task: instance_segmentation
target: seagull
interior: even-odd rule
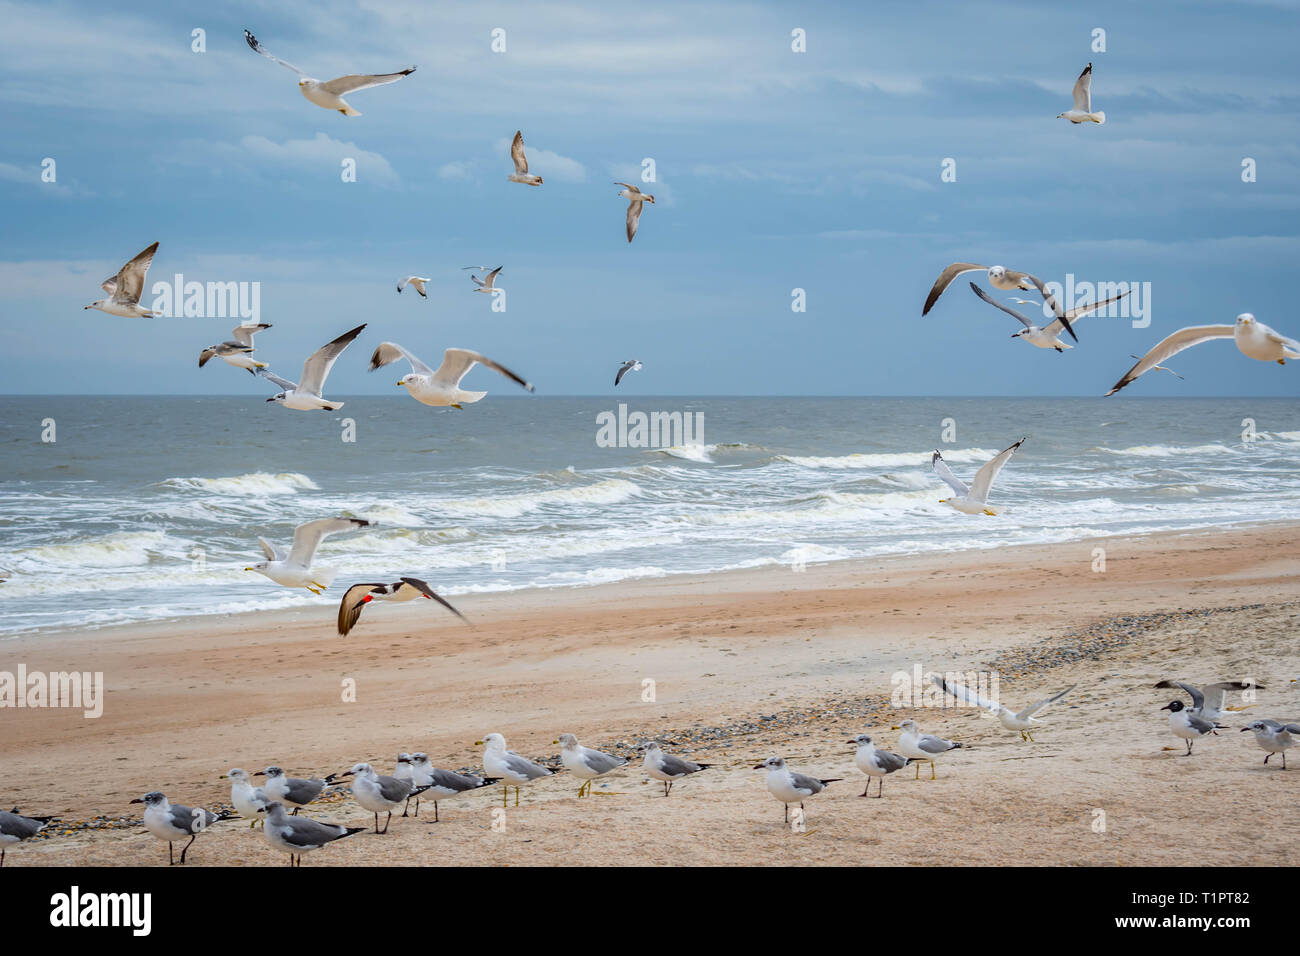
[[[308,357],[304,364],[300,384],[282,378],[264,369],[260,369],[259,373],[281,388],[281,392],[266,400],[297,410],[336,410],[343,407],[344,403],[325,400],[322,396],[324,382],[336,360],[367,325],[362,324],[331,341]]]
[[[941,499],[940,503],[946,503],[963,514],[997,516],[1001,510],[988,505],[987,500],[994,480],[1004,465],[1027,438],[1022,438],[1001,452],[977,471],[969,488],[952,474],[938,449],[933,452],[932,466],[937,475],[953,490],[957,497]]]
[[[256,374],[256,370],[268,368],[267,364],[253,359],[251,355],[254,350],[253,335],[272,326],[264,323],[255,325],[239,325],[232,332],[232,340],[209,346],[201,352],[198,365],[201,369],[213,356],[219,357],[232,366],[245,369],[252,374]]]
[[[789,823],[789,804],[798,802],[803,811],[803,800],[824,790],[830,783],[837,782],[844,778],[819,779],[789,770],[783,758],[779,757],[770,757],[763,763],[756,766],[754,770],[767,769],[766,784],[770,793],[785,805],[785,822]]]
[[[924,304],[922,315],[926,315],[953,280],[958,276],[968,272],[986,271],[989,283],[1001,291],[1030,291],[1036,289],[1060,319],[1066,331],[1077,341],[1067,316],[1062,316],[1059,306],[1047,290],[1042,280],[1031,274],[1009,270],[999,264],[987,267],[971,263],[953,263],[944,270],[935,282]]]
[[[635,359],[631,359],[625,361],[617,371],[614,384],[617,386],[626,373],[630,371],[638,371],[642,370],[643,366],[641,362]]]
[[[1215,733],[1217,729],[1225,729],[1215,721],[1204,716],[1196,710],[1187,708],[1180,700],[1173,700],[1161,710],[1170,710],[1169,725],[1172,733],[1185,741],[1187,750],[1184,755],[1191,755],[1193,740]]]
[[[146,273],[159,246],[159,242],[154,242],[122,267],[118,274],[103,281],[100,287],[110,296],[85,306],[84,310],[95,309],[120,317],[155,317],[156,313],[140,306],[139,302],[143,289]]]
[[[1232,337],[1239,351],[1251,359],[1285,365],[1286,359],[1300,359],[1300,342],[1282,335],[1263,323],[1257,321],[1252,313],[1239,314],[1234,325],[1213,325],[1182,328],[1160,342],[1132,367],[1106,394],[1114,394],[1163,361],[1188,348],[1218,338]]]
[[[955,749],[961,748],[964,744],[928,734],[922,734],[916,722],[908,719],[892,729],[902,731],[898,743],[898,750],[911,762],[917,762],[916,779],[919,779],[919,762],[929,762],[932,769],[932,780],[935,779],[935,770],[934,757]]]
[[[573,734],[565,733],[553,742],[561,746],[560,758],[565,767],[583,782],[577,796],[590,795],[592,782],[599,777],[627,764],[628,759],[597,750],[581,746]]]
[[[542,177],[529,173],[527,160],[525,155],[522,131],[517,131],[512,142],[510,150],[515,172],[508,177],[509,181],[538,187],[544,183]]]
[[[1072,322],[1083,316],[1090,314],[1129,295],[1128,291],[1108,299],[1071,309],[1042,328],[1017,311],[995,300],[973,282],[969,286],[983,300],[1020,321],[1026,328],[1012,334],[1012,338],[1021,338],[1030,344],[1043,349],[1053,348],[1058,352],[1073,348],[1070,344],[1063,342],[1059,337],[1066,321]]]
[[[1282,760],[1282,770],[1286,769],[1286,750],[1300,742],[1300,723],[1285,724],[1271,719],[1263,719],[1254,721],[1242,728],[1241,732],[1253,731],[1258,746],[1267,752],[1264,761],[1266,765],[1271,756],[1280,753]]]
[[[273,800],[262,787],[253,787],[248,772],[239,768],[232,768],[222,778],[232,780],[231,789],[231,801],[237,813],[245,819],[250,820],[250,828],[254,827],[259,820],[265,820],[260,815]]]
[[[375,834],[387,833],[393,810],[409,796],[422,792],[427,788],[417,787],[409,780],[404,780],[391,776],[379,775],[369,763],[358,763],[340,776],[353,776],[352,795],[360,805],[374,814]],[[384,830],[379,829],[378,812],[387,812]]]
[[[444,599],[432,591],[427,582],[411,577],[404,577],[394,584],[365,583],[352,585],[345,593],[340,603],[337,624],[339,635],[346,636],[355,625],[364,607],[373,601],[404,602],[421,597],[437,601],[467,624],[471,624],[460,612]]]
[[[494,284],[497,276],[501,271],[504,266],[498,266],[488,273],[482,281],[475,276],[471,275],[471,280],[478,288],[472,290],[477,293],[492,294],[496,291]]]
[[[500,782],[498,777],[483,777],[432,767],[427,754],[422,752],[412,754],[411,762],[414,783],[432,794],[435,807],[435,823],[439,822],[438,809],[438,798],[453,796]],[[418,816],[420,798],[417,794],[415,813]]]
[[[860,796],[869,797],[870,777],[877,777],[879,781],[878,799],[883,796],[883,781],[884,777],[905,767],[908,762],[907,758],[893,752],[877,749],[871,736],[864,734],[859,734],[847,742],[858,746],[855,755],[855,765],[869,778],[866,787]]]
[[[344,95],[378,86],[394,83],[415,71],[414,66],[395,73],[375,75],[347,75],[323,82],[310,77],[297,67],[276,57],[266,50],[246,28],[243,35],[250,48],[261,55],[292,71],[299,76],[298,85],[304,97],[314,104],[326,109],[336,110],[346,116],[353,117],[362,115],[343,99]]]
[[[216,822],[234,817],[230,814],[219,815],[202,808],[192,808],[182,805],[171,805],[164,794],[158,791],[152,791],[130,801],[132,803],[141,803],[145,805],[143,820],[145,828],[156,838],[169,843],[169,866],[174,864],[172,843],[186,836],[190,838],[183,848],[179,862],[184,865],[188,849],[200,833]]]
[[[642,768],[648,776],[663,783],[665,798],[669,795],[675,782],[691,774],[710,768],[712,764],[701,764],[673,755],[664,753],[658,742],[650,742],[646,747]]]
[[[628,242],[631,243],[638,229],[639,220],[645,201],[655,205],[655,199],[653,195],[643,193],[634,185],[628,183],[615,181],[615,185],[620,185],[626,187],[617,195],[630,201],[626,213],[626,233]]]
[[[489,270],[491,267],[487,265],[470,265],[472,266],[461,267],[461,271],[472,271],[481,272]]]
[[[1022,299],[1017,297],[1010,297],[1010,301],[1016,304],[1032,306],[1040,304],[1031,300]]]
[[[506,749],[505,737],[498,733],[492,733],[475,743],[485,747],[483,764],[486,774],[503,782],[503,806],[506,806],[506,799],[510,786],[514,786],[516,793],[515,806],[519,806],[519,789],[520,785],[545,777],[554,775],[554,771]]]
[[[323,778],[294,778],[286,776],[284,771],[278,766],[268,766],[265,770],[254,773],[253,776],[267,776],[267,783],[263,789],[272,800],[277,800],[294,806],[293,814],[297,815],[300,808],[309,804],[317,798],[327,786],[335,782],[336,775],[331,774]]]
[[[0,811],[0,866],[2,868],[7,847],[30,838],[43,830],[48,825],[60,818],[53,816],[28,816],[19,814],[16,807],[11,811]]]
[[[1022,739],[1033,742],[1032,725],[1039,722],[1033,715],[1064,696],[1077,685],[1071,685],[1062,691],[1043,699],[1020,711],[1016,712],[1001,704],[984,698],[972,689],[965,686],[949,682],[937,675],[932,675],[932,682],[959,701],[987,710],[999,720],[1006,729],[1018,731]]]
[[[448,406],[459,409],[465,404],[479,402],[488,392],[468,392],[460,389],[460,382],[475,364],[481,364],[496,371],[531,392],[536,389],[533,385],[505,367],[481,354],[467,349],[451,348],[445,350],[442,363],[435,372],[414,355],[396,343],[382,342],[375,350],[370,361],[369,371],[374,371],[403,357],[410,363],[412,371],[398,380],[397,385],[406,388],[413,398],[424,404],[432,406]]]
[[[421,297],[428,298],[424,287],[431,279],[427,277],[420,277],[412,275],[399,280],[396,287],[398,293],[400,294],[405,286],[409,284],[418,292]]]
[[[1091,95],[1092,63],[1089,62],[1077,79],[1073,89],[1073,109],[1060,114],[1055,118],[1066,118],[1073,124],[1080,124],[1086,122],[1092,122],[1100,125],[1105,123],[1106,116],[1103,111],[1092,112]]]
[[[1184,380],[1184,377],[1180,375],[1169,367],[1162,365],[1152,365],[1149,370],[1161,370],[1166,371],[1173,375],[1180,380]],[[1131,358],[1141,361],[1141,357],[1135,354],[1130,353]]]
[[[333,841],[351,836],[365,831],[366,827],[351,827],[298,817],[286,813],[282,803],[275,801],[267,805],[263,812],[267,815],[262,833],[272,847],[288,853],[290,866],[301,866],[302,853],[318,849]]]
[[[319,519],[303,523],[295,528],[291,551],[286,555],[260,535],[258,539],[267,560],[243,569],[260,573],[280,585],[294,588],[303,587],[318,595],[329,587],[337,573],[333,568],[321,568],[314,571],[311,566],[315,553],[323,539],[328,535],[357,528],[371,526],[373,522],[363,519],[338,517]]]
[[[1216,721],[1227,712],[1245,709],[1245,707],[1226,705],[1226,692],[1237,690],[1264,689],[1262,685],[1244,681],[1228,681],[1205,685],[1202,689],[1177,680],[1163,680],[1153,686],[1158,689],[1178,688],[1188,693],[1192,700],[1191,711],[1198,714],[1211,721]]]

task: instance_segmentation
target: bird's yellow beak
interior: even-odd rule
[[[246,567],[245,566],[244,571],[252,571],[255,570],[251,567]]]
[[[478,740],[476,741],[475,742],[475,746],[480,746],[484,745],[484,741],[482,740]]]
[[[559,743],[558,739],[554,739],[556,740],[553,740],[553,745],[558,745]]]
[[[893,726],[892,725],[891,730],[897,731],[901,729],[901,728],[897,726]]]
[[[402,387],[403,383],[404,382],[399,381],[396,383],[397,387]]]

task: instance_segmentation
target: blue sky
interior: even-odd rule
[[[216,318],[121,319],[81,308],[100,296],[98,282],[155,239],[162,243],[148,280],[260,281],[264,332],[257,356],[294,379],[307,352],[363,321],[370,327],[334,369],[327,395],[393,394],[394,368],[368,375],[364,362],[379,340],[397,341],[433,364],[447,346],[475,348],[526,374],[543,394],[605,394],[621,359],[637,356],[647,367],[619,388],[629,394],[1101,395],[1150,344],[1182,325],[1231,322],[1243,310],[1295,337],[1300,323],[1286,296],[1300,247],[1300,82],[1293,62],[1300,14],[1295,3],[702,3],[546,3],[316,2],[99,4],[0,0],[7,133],[0,147],[0,270],[6,289],[0,392],[271,394],[269,386],[221,363],[196,368],[199,349],[226,337],[232,322]],[[1151,282],[1151,327],[1137,330],[1122,318],[1082,319],[1080,348],[1058,355],[1009,338],[1017,324],[974,298],[961,279],[924,320],[919,309],[937,273],[952,260],[1004,264],[1048,279]],[[1172,363],[1187,379],[1147,375],[1126,395],[1297,395],[1300,369],[1252,362],[1221,341],[1186,352]],[[274,53],[320,78],[419,66],[405,81],[348,97],[364,115],[350,119],[307,103],[288,72],[244,45],[246,26]],[[654,158],[658,176],[635,243],[626,243],[616,180],[637,175],[643,158]],[[1107,125],[1073,126],[1054,117],[1069,106],[1074,76],[1092,60],[1094,106],[1107,112]],[[508,311],[494,314],[459,266],[503,263]],[[521,127],[541,189],[508,183],[507,142]],[[432,276],[429,300],[394,293],[395,280],[408,272]],[[466,385],[506,393],[489,371],[477,370]],[[358,182],[341,182],[342,158],[358,160]],[[39,181],[43,157],[57,161],[57,183]],[[943,158],[957,160],[957,182],[939,181]],[[1257,182],[1241,182],[1242,158],[1257,161]],[[806,289],[807,312],[790,311],[793,288]],[[792,29],[806,30],[807,53],[791,51]],[[206,53],[191,52],[192,29],[206,30]],[[506,30],[506,53],[491,52],[492,29]],[[1106,52],[1091,50],[1096,27],[1106,30]]]

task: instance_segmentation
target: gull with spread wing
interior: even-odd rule
[[[410,364],[412,371],[397,381],[398,387],[405,387],[412,397],[424,404],[437,407],[446,406],[460,409],[464,403],[475,403],[487,395],[486,391],[471,392],[460,389],[460,382],[477,363],[496,371],[532,393],[535,389],[533,385],[507,368],[479,353],[467,349],[451,348],[445,350],[442,363],[436,371],[430,368],[417,357],[396,343],[383,342],[374,351],[368,368],[372,372],[404,357]]]
[[[1252,313],[1243,313],[1238,316],[1234,325],[1212,325],[1183,328],[1173,333],[1160,342],[1133,366],[1106,394],[1113,395],[1134,381],[1147,371],[1161,367],[1160,363],[1186,349],[1217,338],[1232,338],[1239,352],[1253,359],[1285,365],[1286,359],[1300,359],[1300,342],[1282,335],[1263,323],[1257,321]]]
[[[305,361],[300,383],[295,383],[280,377],[265,369],[259,369],[258,373],[280,387],[282,391],[266,400],[294,410],[336,410],[343,407],[344,403],[325,400],[322,396],[324,382],[336,360],[367,325],[363,324],[338,337],[316,351]]]
[[[1061,352],[1074,347],[1059,338],[1066,322],[1072,322],[1120,300],[1130,294],[1128,291],[1107,299],[1071,309],[1041,328],[1028,318],[1016,310],[997,301],[973,282],[969,285],[979,298],[1020,321],[1026,328],[1012,334],[1012,338],[1019,338],[1039,348],[1052,349]]]
[[[201,369],[214,355],[234,367],[246,369],[251,374],[256,374],[257,369],[266,369],[268,365],[251,357],[254,350],[253,337],[262,330],[268,329],[272,326],[266,323],[251,325],[239,325],[232,330],[232,339],[206,348],[201,352],[198,364]]]
[[[349,74],[322,82],[311,77],[295,66],[273,55],[262,46],[251,32],[245,29],[244,36],[249,47],[259,54],[299,75],[298,85],[304,97],[315,105],[353,117],[363,115],[343,99],[344,95],[378,86],[394,83],[415,71],[414,66],[395,73],[374,75]]]
[[[981,514],[995,516],[1000,513],[1000,509],[990,506],[987,501],[994,479],[1009,459],[1027,438],[1022,438],[1001,452],[977,471],[971,485],[967,486],[952,473],[938,450],[933,451],[932,466],[937,475],[956,493],[955,497],[940,500],[960,512],[971,515]]]
[[[369,520],[354,518],[338,517],[313,520],[299,525],[295,529],[291,550],[287,555],[260,535],[258,540],[267,559],[244,569],[262,574],[278,584],[291,588],[303,587],[318,595],[330,585],[337,574],[336,569],[324,567],[313,570],[311,565],[320,543],[327,535],[373,525]]]
[[[122,266],[117,275],[102,281],[101,288],[108,294],[108,298],[97,300],[84,307],[85,310],[94,309],[110,314],[123,317],[154,317],[156,313],[139,305],[147,271],[159,246],[159,242],[155,242]]]
[[[973,689],[963,685],[948,681],[941,676],[933,675],[932,682],[959,701],[989,711],[1007,729],[1019,732],[1022,739],[1033,742],[1032,726],[1039,722],[1033,715],[1066,695],[1077,685],[1072,685],[1057,693],[1041,700],[1018,712],[1012,710],[1006,706],[983,697]]]

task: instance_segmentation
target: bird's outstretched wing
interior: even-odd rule
[[[379,583],[361,583],[349,587],[342,597],[339,607],[337,626],[338,633],[343,636],[347,635],[357,622],[366,603],[363,599],[366,595],[378,588],[382,588],[386,585]]]
[[[1092,64],[1088,63],[1077,79],[1073,89],[1073,100],[1074,108],[1084,112],[1091,113],[1091,102],[1090,89],[1092,74]]]
[[[944,269],[934,284],[927,297],[922,313],[923,317],[928,313],[952,281],[959,275],[965,272],[987,270],[986,266],[970,263],[953,263]]]
[[[474,364],[481,364],[496,371],[531,392],[535,390],[533,385],[512,371],[481,354],[470,350],[455,348],[445,350],[443,362],[434,375],[435,381],[444,386],[457,386]]]
[[[528,173],[528,165],[524,150],[524,145],[521,131],[517,131],[511,145],[511,156],[515,169],[516,175],[524,175]]]
[[[968,487],[952,473],[940,452],[936,450],[933,454],[932,461],[932,466],[935,472],[958,496],[965,497],[969,491]]]
[[[245,39],[250,48],[261,55],[292,71],[301,77],[305,78],[309,78],[305,72],[293,65],[275,56],[265,49],[251,32],[246,29],[244,31]]]
[[[414,587],[429,598],[441,604],[468,625],[472,626],[471,622],[452,605],[433,591],[427,583],[421,580],[410,577],[403,577],[399,579],[410,586]]]
[[[932,675],[932,682],[957,700],[979,708],[996,712],[1002,709],[1001,705],[983,697],[974,690],[964,685],[950,682],[938,675]]]
[[[159,246],[159,242],[154,242],[123,266],[113,281],[114,287],[113,295],[119,295],[138,302],[143,289],[146,273]],[[102,287],[108,286],[106,281]]]
[[[413,66],[407,69],[390,74],[368,75],[345,75],[320,84],[321,89],[332,94],[340,96],[350,93],[378,86],[394,83],[415,71],[416,67]]]
[[[301,390],[320,396],[324,382],[330,370],[337,359],[348,346],[366,327],[365,323],[341,335],[316,351],[305,361],[300,386]]]
[[[364,519],[337,517],[321,519],[306,522],[296,527],[289,557],[290,562],[306,567],[310,566],[317,548],[324,537],[334,533],[369,526],[371,522]]]
[[[413,354],[396,343],[383,342],[373,351],[368,371],[374,371],[404,357],[411,365],[413,372],[424,375],[433,376],[435,372]]]
[[[984,301],[992,305],[1017,319],[1027,328],[1033,327],[1034,323],[1017,311],[999,302],[987,294],[975,283],[971,281],[970,286],[974,293]]]
[[[284,390],[292,390],[297,388],[297,384],[289,380],[285,379],[266,369],[258,369],[256,373],[269,380],[279,387]]]
[[[268,329],[272,326],[265,323],[253,325],[238,325],[232,332],[232,336],[234,341],[251,349],[253,346],[253,337],[262,330]]]
[[[259,536],[258,540],[264,554],[269,561],[280,561],[284,559],[286,555],[279,549],[265,538]]]
[[[1160,342],[1132,367],[1106,394],[1112,395],[1131,383],[1147,371],[1183,350],[1216,338],[1233,337],[1235,327],[1231,325],[1208,325],[1210,326],[1187,327],[1176,331]]]
[[[1041,700],[1022,710],[1014,715],[1021,720],[1025,720],[1037,712],[1063,697],[1077,685],[1071,685],[1062,691]]]
[[[977,471],[971,486],[971,497],[979,501],[987,501],[991,486],[998,473],[1015,452],[1027,438],[1022,438],[1001,452]]]

